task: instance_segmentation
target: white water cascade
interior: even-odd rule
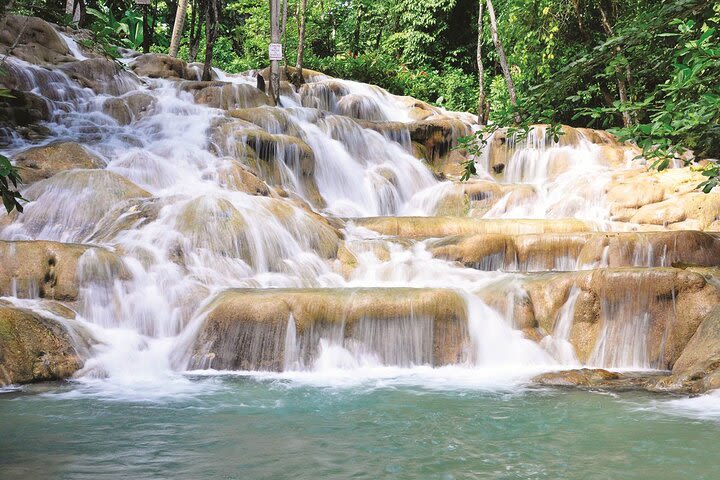
[[[581,250],[595,230],[612,228],[611,213],[602,193],[613,173],[603,156],[605,147],[579,133],[569,142],[550,143],[541,127],[520,145],[506,138],[503,168],[498,167],[498,153],[490,150],[478,161],[481,177],[500,193],[482,215],[470,216],[466,205],[487,200],[486,194],[457,197],[468,187],[437,171],[433,158],[418,159],[417,148],[429,149],[432,136],[412,133],[447,123],[451,144],[462,134],[457,123],[471,130],[470,116],[427,106],[425,120],[414,120],[415,103],[373,86],[316,75],[298,91],[288,84],[280,107],[270,106],[250,73],[231,75],[215,69],[219,84],[208,85],[190,80],[138,77],[126,72],[94,89],[78,85],[74,68],[95,58],[68,35],[61,35],[76,61],[48,70],[10,57],[9,71],[17,90],[36,94],[47,101],[52,114],[43,123],[50,135],[40,140],[15,135],[2,151],[13,159],[29,148],[74,141],[99,162],[98,168],[68,168],[24,187],[25,213],[0,216],[0,238],[3,242],[46,241],[85,245],[76,265],[77,293],[64,303],[73,311],[70,328],[89,340],[84,366],[75,379],[102,378],[113,384],[151,383],[197,369],[274,370],[289,372],[332,372],[362,376],[375,369],[458,368],[465,372],[526,372],[525,379],[542,370],[576,367],[582,363],[573,347],[576,304],[590,294],[562,276],[564,269],[575,275],[608,265],[606,259],[582,259]],[[646,347],[653,316],[651,304],[613,299],[602,300],[598,340],[585,363],[610,368],[666,368]],[[3,301],[49,315],[51,295],[27,287],[18,276]],[[667,266],[667,250],[647,243],[634,249],[632,266]],[[458,252],[478,235],[474,253],[496,243],[501,246],[481,258],[465,260]],[[552,236],[563,249],[532,249]],[[542,310],[542,302],[561,307],[551,315]],[[521,294],[507,295],[509,284]],[[631,152],[621,162],[630,166]]]

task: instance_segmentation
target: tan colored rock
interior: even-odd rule
[[[665,192],[663,186],[658,182],[634,182],[621,184],[610,187],[607,193],[607,200],[612,204],[626,208],[638,208],[648,204],[660,202],[665,199]]]
[[[339,113],[345,116],[357,119],[373,121],[383,121],[387,120],[382,110],[375,100],[371,97],[354,94],[349,94],[342,97],[338,102]]]
[[[149,53],[138,56],[129,66],[138,76],[144,76],[152,78],[161,78],[179,80],[199,80],[199,76],[197,70],[192,67],[187,65],[184,61],[166,54]]]
[[[596,387],[621,378],[620,374],[601,369],[575,369],[562,371],[545,373],[533,378],[533,382],[542,385],[555,386],[592,387]]]
[[[257,195],[266,196],[270,195],[270,190],[267,184],[257,177],[255,173],[248,167],[236,161],[230,161],[228,166],[219,170],[218,172],[221,184],[226,188],[244,192],[253,195]]]
[[[675,363],[672,370],[672,375],[662,380],[654,387],[659,390],[680,390],[695,393],[701,393],[711,390],[720,388],[720,307],[716,307],[704,318],[699,326]]]
[[[639,209],[635,215],[629,220],[633,223],[637,223],[657,225],[664,225],[684,221],[687,217],[684,209],[678,205],[675,198],[664,202],[646,205]]]
[[[22,192],[24,197],[32,202],[26,206],[24,213],[20,215],[14,212],[5,219],[22,224],[24,229],[33,237],[40,235],[49,228],[53,229],[58,238],[75,241],[83,241],[92,236],[100,222],[119,205],[126,201],[137,198],[148,198],[150,194],[122,176],[107,170],[93,170],[80,169],[61,172],[49,178],[38,181]]]
[[[434,289],[376,289],[318,289],[228,290],[219,295],[211,305],[194,347],[192,366],[231,369],[257,369],[282,370],[286,361],[297,360],[309,366],[317,357],[317,350],[320,338],[334,339],[348,348],[365,348],[379,356],[385,363],[403,365],[429,363],[437,366],[462,361],[467,340],[467,319],[464,300],[453,291]],[[296,333],[298,351],[293,359],[286,350],[287,325],[293,323]],[[419,337],[416,348],[397,348],[411,337]]]
[[[222,152],[233,157],[253,170],[261,180],[271,186],[284,187],[284,171],[286,167],[298,173],[302,190],[297,193],[315,208],[322,208],[326,205],[319,191],[314,177],[315,167],[315,156],[309,145],[299,138],[291,135],[269,133],[241,119],[224,122],[218,126],[216,131],[213,135]],[[274,118],[285,118],[281,115],[276,117],[270,109],[259,109],[232,110],[231,115],[245,116],[251,113],[269,114],[265,119],[273,125],[277,125]],[[263,123],[256,118],[247,116],[255,121]]]
[[[65,326],[59,322],[26,310],[0,305],[0,386],[63,379],[68,378],[82,366],[83,360],[74,347],[71,335]]]
[[[289,118],[287,114],[280,109],[259,107],[255,108],[250,108],[234,109],[229,111],[230,116],[234,119],[241,120],[257,126],[266,131],[276,132],[299,138],[300,134],[294,124]],[[247,124],[240,123],[232,127],[234,129],[248,129]]]
[[[106,99],[103,103],[103,112],[114,119],[121,125],[129,125],[132,121],[139,120],[147,112],[151,111],[156,103],[156,98],[143,92],[131,92],[121,97],[111,97]]]
[[[181,88],[192,93],[197,103],[209,106],[209,107],[227,110],[252,108],[271,105],[272,101],[266,94],[254,86],[245,84],[235,84],[217,81],[206,82],[202,81],[190,81],[182,83]]]
[[[457,217],[369,217],[365,218],[352,219],[356,224],[385,235],[415,238],[443,237],[457,235],[482,234],[501,234],[583,232],[587,232],[593,229],[592,225],[582,221],[574,219],[542,220],[526,219],[480,219]]]
[[[13,158],[24,183],[29,184],[52,176],[62,171],[77,169],[98,169],[104,167],[104,162],[97,156],[91,153],[79,144],[72,142],[55,142],[39,147],[33,147],[20,153]]]
[[[610,268],[630,266],[662,266],[683,265],[714,266],[720,264],[720,237],[712,234],[695,231],[681,231],[665,232],[652,232],[597,233],[589,236],[578,257],[578,264],[589,266],[599,266],[604,258]]]
[[[720,303],[720,293],[716,287],[707,283],[703,276],[694,272],[670,268],[623,268],[595,270],[532,277],[525,284],[533,305],[535,316],[540,326],[548,332],[552,332],[558,319],[558,311],[567,300],[572,286],[578,288],[579,292],[574,311],[574,320],[569,339],[581,361],[606,362],[614,363],[622,353],[622,343],[629,340],[627,331],[623,329],[627,322],[637,322],[643,315],[647,315],[647,324],[637,340],[646,346],[644,352],[648,362],[657,368],[669,368],[674,364],[705,315]],[[603,330],[608,330],[608,339],[604,350],[596,350]],[[623,366],[615,364],[603,366]]]
[[[622,373],[612,372],[602,369],[594,369],[585,368],[544,373],[533,378],[532,381],[540,385],[558,387],[568,387],[584,389],[597,389],[619,391],[647,389],[648,384],[652,383],[654,375],[652,374]]]
[[[129,275],[120,258],[115,254],[103,248],[74,244],[46,241],[0,241],[0,295],[4,296],[33,297],[48,298],[65,301],[77,300],[81,281],[97,281],[99,273],[93,271],[94,265],[118,279],[127,279]]]
[[[33,64],[50,67],[66,62],[74,60],[65,42],[48,22],[36,17],[29,17],[18,15],[8,15],[6,20],[5,29],[0,32],[0,52],[4,55],[8,53],[10,48],[14,45],[12,52],[13,56]]]

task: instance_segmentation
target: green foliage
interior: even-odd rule
[[[643,115],[644,121],[613,131],[623,140],[634,140],[643,150],[643,156],[651,160],[651,167],[663,170],[677,160],[688,164],[697,159],[720,156],[720,41],[717,29],[720,23],[720,3],[715,6],[715,15],[702,23],[689,19],[675,19],[670,23],[677,31],[662,34],[664,38],[675,38],[678,47],[674,53],[672,70],[667,79],[651,94],[641,100],[625,104],[615,103],[610,107],[590,109],[589,114],[597,118],[608,114],[626,112]],[[718,168],[717,163],[711,162],[702,173],[709,178],[698,187],[707,192],[717,185]]]
[[[92,42],[84,41],[84,46],[91,48],[98,46],[108,56],[114,58],[119,57],[117,47],[123,47],[135,50],[142,49],[144,37],[143,26],[143,15],[137,6],[132,4],[120,15],[116,15],[111,7],[114,3],[101,0],[96,3],[96,8],[89,7],[85,10],[90,20],[89,27],[94,37]],[[153,43],[166,49],[169,43],[165,34],[165,26],[151,15],[148,15],[148,22],[156,28],[153,37]]]
[[[5,210],[9,213],[15,210],[22,212],[23,208],[20,202],[24,200],[18,190],[18,186],[22,181],[20,176],[16,169],[11,164],[9,159],[0,153],[0,194]],[[0,98],[13,98],[11,92],[5,88],[0,88]],[[5,72],[0,64],[0,75],[5,75]]]
[[[12,165],[7,157],[0,155],[0,194],[5,210],[9,213],[16,209],[19,213],[23,211],[23,207],[20,202],[24,200],[18,190],[18,186],[22,181],[17,171]]]

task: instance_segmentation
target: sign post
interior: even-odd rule
[[[269,43],[269,60],[274,61],[279,61],[283,59],[282,44],[278,43]]]

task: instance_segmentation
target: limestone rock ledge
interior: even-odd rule
[[[27,310],[14,307],[3,302],[0,306],[0,386],[45,381],[68,379],[82,367],[85,356],[84,340],[77,341],[79,337],[71,330],[68,323],[62,322],[59,315],[52,318]],[[57,304],[56,310],[61,310],[63,315],[73,314],[67,309]]]
[[[197,335],[192,353],[191,368],[206,368],[244,370],[280,370],[294,362],[309,365],[318,358],[319,339],[329,339],[349,350],[366,349],[363,353],[374,355],[385,364],[405,366],[420,364],[445,365],[464,361],[467,340],[467,316],[464,299],[453,290],[400,288],[362,288],[358,289],[235,289],[224,291],[213,301]]]

